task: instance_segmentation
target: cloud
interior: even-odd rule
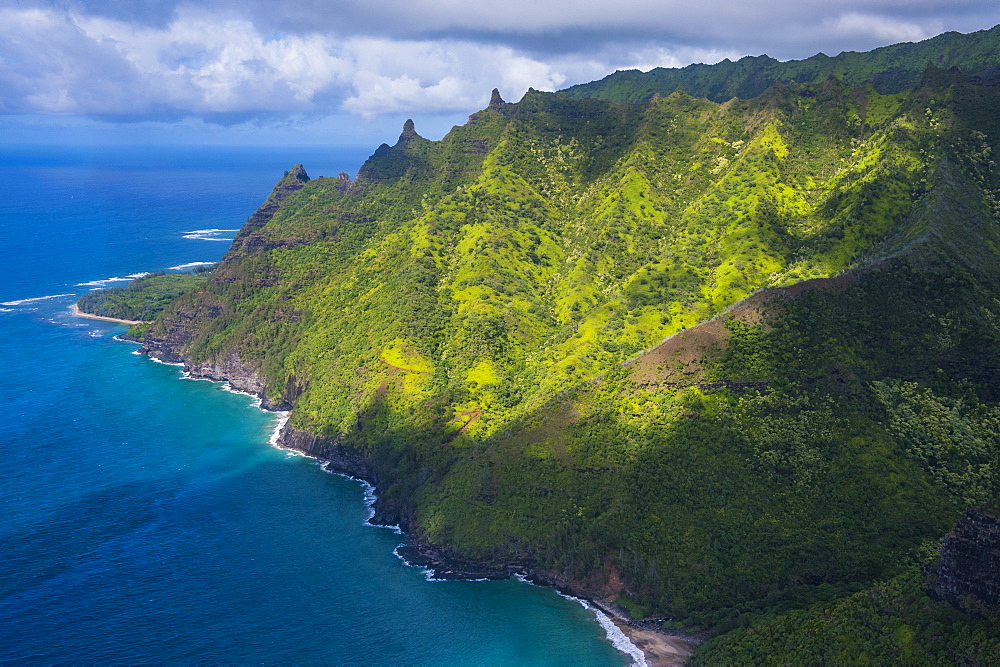
[[[932,22],[932,26],[922,26],[907,20],[901,20],[857,12],[848,12],[829,22],[832,33],[849,37],[861,36],[871,38],[888,43],[911,42],[926,39],[941,31],[940,26],[937,22]]]
[[[516,100],[530,87],[546,91],[599,78],[617,69],[672,67],[763,53],[781,58],[806,57],[820,51],[862,50],[893,42],[919,40],[947,29],[971,30],[989,27],[1000,19],[994,4],[968,0],[849,0],[836,3],[800,0],[734,3],[729,0],[620,0],[613,5],[595,0],[512,0],[470,3],[465,0],[410,0],[405,3],[375,3],[368,0],[299,0],[284,2],[257,0],[150,0],[0,0],[0,113],[84,115],[132,120],[195,117],[222,122],[347,111],[368,119],[392,113],[467,113],[483,106],[495,85],[507,99]]]
[[[415,108],[430,111],[474,110],[488,103],[490,89],[499,86],[508,96],[519,97],[531,86],[544,90],[556,90],[567,78],[551,65],[523,55],[508,47],[480,44],[464,41],[411,41],[358,38],[344,44],[341,52],[352,61],[354,74],[350,82],[352,93],[344,102],[344,108],[366,116]]]
[[[203,0],[216,9],[242,7],[258,26],[275,26],[286,31],[332,30],[345,34],[376,36],[396,39],[447,38],[522,46],[533,52],[585,52],[591,48],[602,49],[606,44],[654,41],[664,46],[743,51],[752,45],[788,57],[806,57],[820,50],[839,51],[838,42],[844,35],[835,28],[840,18],[855,15],[875,17],[881,28],[892,23],[914,27],[927,35],[944,29],[966,31],[987,28],[1000,21],[1000,13],[995,3],[978,0],[830,0],[778,0],[735,2],[731,0],[617,0],[613,4],[603,0],[490,0],[475,2],[464,0],[409,0],[404,3],[378,3],[367,0],[341,0],[332,8],[328,0],[299,0],[282,3],[247,2],[243,0]],[[892,32],[859,30],[850,36],[868,40],[867,48],[882,45],[881,40]]]
[[[498,85],[517,98],[530,86],[552,91],[567,79],[550,65],[508,47],[457,40],[390,40],[363,36],[344,39],[318,33],[266,36],[250,21],[181,8],[166,26],[148,26],[106,17],[43,9],[15,10],[0,10],[0,109],[8,113],[84,114],[134,118],[191,114],[214,118],[228,114],[241,121],[247,113],[322,112],[342,108],[366,117],[409,109],[429,112],[471,110],[487,101],[491,88]]]

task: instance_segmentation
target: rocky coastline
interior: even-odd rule
[[[562,593],[584,601],[608,617],[643,654],[649,665],[681,665],[706,638],[703,634],[665,631],[658,622],[632,618],[627,611],[596,591],[588,590],[554,573],[542,571],[530,560],[508,563],[501,566],[491,563],[471,561],[456,557],[443,547],[422,542],[411,534],[408,518],[400,510],[376,496],[372,508],[374,513],[369,522],[375,526],[398,527],[406,536],[407,542],[395,551],[407,564],[429,570],[434,578],[445,580],[502,580],[517,576],[535,585],[553,587]],[[260,373],[231,352],[219,362],[194,364],[179,351],[186,337],[175,331],[165,338],[148,337],[139,340],[124,334],[119,337],[140,344],[139,352],[163,363],[182,364],[191,377],[228,383],[232,389],[259,397],[262,409],[269,411],[287,411],[292,407],[286,400],[274,401],[268,399],[265,383]],[[362,480],[377,489],[382,481],[374,466],[362,453],[331,438],[296,429],[285,423],[279,432],[275,444],[278,448],[297,452],[320,461],[324,470]]]
[[[539,569],[533,561],[527,560],[500,565],[481,561],[472,561],[456,557],[446,548],[421,541],[409,531],[408,518],[376,497],[372,507],[374,514],[369,521],[372,525],[401,528],[408,541],[395,551],[408,565],[429,570],[435,579],[450,581],[495,581],[519,577],[535,585],[555,588],[562,594],[585,601],[592,607],[606,616],[641,651],[648,665],[681,665],[696,647],[708,638],[703,634],[665,631],[659,622],[632,618],[625,609],[594,591],[582,588],[570,580]],[[362,480],[377,489],[380,481],[367,458],[357,451],[326,438],[295,429],[286,424],[279,434],[276,446],[299,452],[322,461],[324,470]]]

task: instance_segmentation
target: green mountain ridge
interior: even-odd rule
[[[778,61],[766,55],[744,57],[734,62],[727,59],[712,65],[694,64],[681,68],[655,68],[646,73],[636,70],[620,70],[598,81],[573,86],[560,92],[574,98],[598,98],[621,102],[640,102],[657,95],[664,96],[679,91],[718,102],[724,102],[734,97],[744,99],[756,97],[776,83],[812,83],[834,77],[852,86],[871,85],[882,94],[902,93],[913,87],[928,66],[944,69],[956,68],[971,76],[995,78],[1000,74],[996,54],[1000,48],[1000,25],[990,29],[967,34],[948,32],[920,42],[895,44],[864,52],[843,52],[833,58],[822,53],[803,60]]]
[[[773,84],[755,98],[718,103],[677,92],[636,104],[531,91],[515,105],[498,97],[437,143],[424,139],[408,121],[395,145],[379,147],[355,178],[309,178],[298,164],[243,229],[207,284],[181,296],[144,332],[143,351],[264,394],[266,405],[292,410],[284,442],[331,459],[379,485],[379,518],[404,524],[414,543],[454,562],[499,571],[512,564],[585,595],[679,627],[710,629],[717,635],[846,598],[878,581],[912,576],[967,506],[992,500],[1000,491],[1000,180],[992,157],[1000,144],[999,89],[980,77],[921,65],[915,87],[889,94],[831,77],[812,83]]]

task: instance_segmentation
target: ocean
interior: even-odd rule
[[[276,149],[177,147],[155,149],[0,147],[0,379],[5,413],[0,426],[0,661],[21,663],[170,662],[607,665],[632,663],[632,658],[616,650],[594,612],[552,590],[518,582],[439,582],[401,561],[392,551],[405,539],[391,530],[367,525],[366,489],[361,482],[323,472],[315,461],[270,447],[277,416],[260,411],[253,397],[231,393],[224,384],[185,379],[180,368],[156,363],[134,353],[137,346],[113,338],[126,327],[71,316],[69,306],[88,289],[124,284],[137,274],[220,260],[234,234],[288,168],[301,161],[311,176],[355,173],[369,151],[336,148]]]

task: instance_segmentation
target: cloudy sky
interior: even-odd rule
[[[435,139],[488,102],[490,89],[498,87],[506,100],[515,101],[529,88],[554,90],[601,77],[617,69],[671,67],[765,53],[784,60],[924,39],[948,30],[971,32],[1000,24],[1000,2],[991,0],[502,0],[199,0],[0,0],[0,143],[60,141],[99,142],[337,143],[369,145],[394,139],[404,118],[413,117],[421,134]]]

